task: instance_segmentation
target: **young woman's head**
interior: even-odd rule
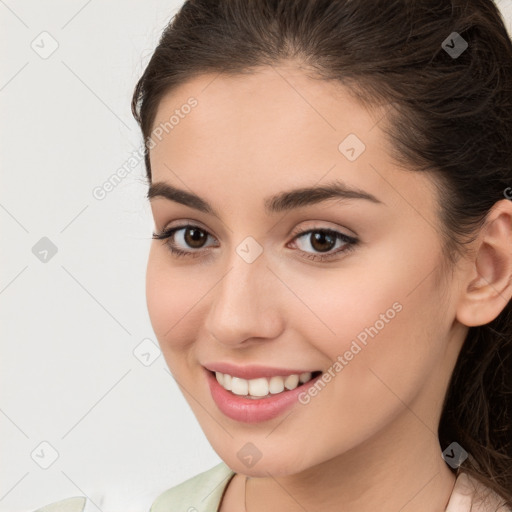
[[[347,478],[371,464],[393,461],[399,466],[418,468],[418,457],[446,466],[439,453],[451,445],[445,459],[456,458],[462,468],[512,502],[512,201],[512,46],[498,10],[491,0],[188,0],[165,31],[135,91],[131,107],[144,135],[151,205],[157,234],[150,250],[147,273],[147,303],[152,324],[169,367],[214,449],[235,471],[258,476],[305,473],[321,465],[340,471],[337,461],[343,460]],[[282,379],[270,379],[270,398],[240,399],[235,395],[265,395],[270,376],[304,372],[316,379],[277,399]],[[211,370],[229,375],[218,379],[234,394],[223,393]],[[296,377],[289,377],[284,384],[294,388]]]

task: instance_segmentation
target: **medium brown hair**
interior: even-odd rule
[[[252,69],[293,60],[316,78],[338,81],[365,105],[390,105],[384,122],[396,160],[413,170],[434,172],[439,193],[440,215],[445,254],[452,263],[465,252],[467,244],[483,224],[491,208],[512,184],[512,44],[497,6],[490,0],[188,0],[165,29],[148,65],[136,86],[132,101],[132,112],[141,128],[145,143],[145,161],[147,178],[152,181],[148,144],[157,109],[163,95],[194,77],[208,72],[234,74],[250,73]],[[504,498],[507,506],[512,507],[512,304],[510,300],[501,313],[491,323],[470,328],[456,364],[444,402],[438,433],[442,450],[456,440],[470,455],[455,472],[465,471]],[[454,31],[460,49],[464,40],[468,46],[460,55],[449,54],[454,46]]]

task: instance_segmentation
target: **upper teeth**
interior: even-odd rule
[[[304,383],[312,379],[312,372],[305,372],[301,374],[292,374],[285,377],[278,376],[274,376],[268,379],[264,377],[249,380],[232,376],[228,374],[223,374],[219,372],[215,372],[216,379],[223,388],[237,395],[256,397],[262,397],[266,396],[270,393],[275,394],[282,392],[285,388],[289,390],[295,389],[300,383]]]

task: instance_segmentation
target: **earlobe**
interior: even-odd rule
[[[496,203],[490,211],[478,237],[475,242],[476,248],[463,290],[463,295],[457,308],[457,320],[467,326],[475,326],[484,325],[492,321],[500,314],[512,297],[512,201],[505,199]]]

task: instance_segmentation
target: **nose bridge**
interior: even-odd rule
[[[239,343],[249,338],[273,337],[278,335],[280,326],[277,294],[271,292],[271,288],[276,285],[276,278],[267,267],[267,260],[262,252],[262,248],[258,249],[254,242],[250,240],[245,240],[235,248],[226,265],[226,272],[213,291],[211,304],[206,322],[207,328],[220,342],[234,344]]]

